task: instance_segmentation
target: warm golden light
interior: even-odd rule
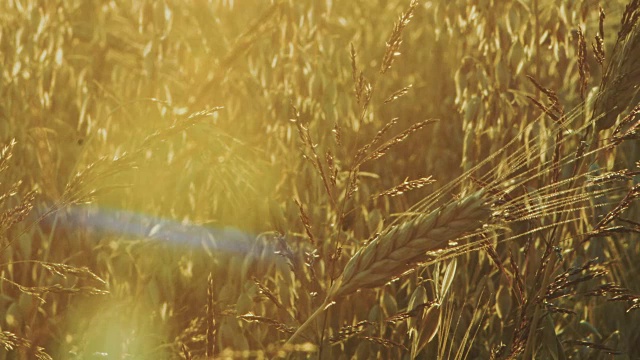
[[[0,6],[0,359],[225,359],[229,358],[428,359],[602,358],[616,354],[632,359],[640,353],[638,309],[640,160],[639,1],[499,0],[384,1],[206,0],[4,0]]]

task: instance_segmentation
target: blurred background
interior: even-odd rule
[[[380,230],[393,213],[401,212],[501,148],[515,136],[540,141],[551,120],[524,134],[520,132],[542,113],[527,97],[542,98],[526,75],[554,91],[579,128],[591,118],[590,104],[600,87],[604,68],[591,53],[585,60],[591,70],[586,92],[579,89],[578,28],[585,34],[589,48],[599,30],[600,5],[607,15],[602,39],[609,52],[616,41],[625,1],[526,0],[418,1],[391,69],[380,72],[388,38],[410,1],[241,1],[225,0],[159,1],[5,0],[0,5],[0,147],[15,142],[0,178],[0,210],[8,214],[34,191],[30,211],[15,222],[4,221],[0,266],[0,328],[45,349],[55,359],[157,359],[220,354],[222,350],[270,352],[268,345],[287,338],[287,332],[236,318],[250,312],[277,318],[292,327],[291,312],[308,313],[317,302],[291,276],[277,236],[284,235],[298,258],[316,270],[325,285],[330,249],[336,238],[343,239],[346,255]],[[424,119],[440,119],[389,150],[385,157],[360,166],[355,195],[344,194],[358,150],[394,118],[393,135]],[[606,307],[607,317],[593,307],[576,304],[602,327],[601,340],[613,334],[630,359],[640,340],[637,315],[624,316],[624,307]],[[510,342],[514,324],[497,315],[492,299],[469,357],[488,358],[493,345]],[[469,262],[493,284],[474,284],[472,274],[459,274],[459,298],[485,290],[492,295],[503,287],[494,266],[483,256]],[[387,316],[406,306],[415,281],[407,288],[362,295],[362,301]],[[335,346],[335,356],[408,356],[406,352],[370,343]],[[616,280],[637,291],[637,245],[629,245],[627,257],[615,265]],[[637,143],[624,152],[604,154],[599,166],[619,169],[638,161]],[[433,176],[435,183],[394,198],[374,196],[405,181]],[[216,308],[216,349],[207,349],[207,302]],[[345,304],[342,316],[334,317],[335,329],[354,318],[377,318]],[[1,359],[34,358],[34,347],[0,350]],[[323,161],[322,169],[336,178],[333,197],[319,173],[316,157]],[[65,264],[88,271],[50,271],[40,262]],[[307,226],[308,222],[322,258],[314,266]],[[259,283],[271,288],[284,309],[272,307]],[[605,355],[588,349],[567,351],[575,358]],[[402,343],[407,329],[386,330],[388,336]],[[313,148],[302,142],[300,125],[309,131]],[[499,172],[500,159],[494,159],[483,170]],[[562,321],[564,334],[585,334]],[[497,249],[506,258],[508,248]]]

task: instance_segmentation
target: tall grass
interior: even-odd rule
[[[0,4],[0,92],[0,314],[0,359],[172,358],[423,358],[427,359],[634,358],[640,353],[638,262],[640,152],[638,142],[639,2],[511,1],[392,1],[388,2],[246,1],[60,1],[44,3],[28,0]]]

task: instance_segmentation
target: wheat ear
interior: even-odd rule
[[[389,228],[368,244],[356,252],[348,262],[342,274],[331,287],[324,302],[299,328],[286,343],[290,343],[310,326],[316,317],[329,307],[333,301],[363,288],[371,288],[383,285],[393,278],[399,276],[417,263],[428,260],[427,253],[443,248],[450,241],[458,239],[463,235],[478,229],[488,222],[491,213],[491,209],[486,200],[484,191],[479,191],[448,203],[429,213],[418,216],[411,220]]]

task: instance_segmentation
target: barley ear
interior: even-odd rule
[[[321,313],[334,303],[338,298],[348,295],[360,289],[382,286],[393,278],[400,276],[418,263],[428,260],[428,252],[434,251],[445,248],[451,240],[455,240],[468,233],[478,230],[489,221],[491,212],[483,190],[472,194],[450,202],[429,213],[418,216],[413,219],[392,227],[381,233],[378,237],[356,252],[347,263],[343,272],[332,285],[324,302],[302,325],[291,337],[287,343],[291,342],[305,331]]]

